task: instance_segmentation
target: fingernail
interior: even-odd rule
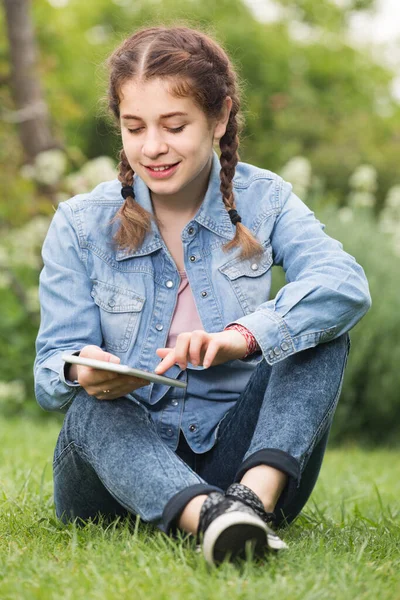
[[[210,363],[207,361],[206,360],[203,364],[204,368],[208,368]]]

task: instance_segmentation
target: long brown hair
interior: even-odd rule
[[[228,57],[222,48],[207,35],[199,31],[180,26],[178,27],[150,27],[138,31],[124,41],[108,59],[109,76],[108,107],[119,122],[120,114],[119,108],[121,87],[126,81],[137,78],[144,81],[154,78],[169,79],[172,85],[170,92],[179,97],[191,97],[210,120],[218,118],[222,111],[226,97],[231,96],[232,106],[225,134],[220,140],[220,188],[222,199],[227,210],[236,209],[232,185],[232,181],[238,161],[239,131],[241,126],[239,88],[236,74]],[[134,194],[126,199],[118,214],[120,225],[115,237],[118,247],[135,249],[140,246],[151,227],[152,215],[135,202]],[[223,247],[225,251],[237,246],[241,248],[241,258],[247,258],[260,254],[264,248],[242,223],[237,222],[235,237]],[[133,186],[134,173],[122,148],[120,152],[119,177],[122,186]]]

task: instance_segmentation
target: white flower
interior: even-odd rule
[[[344,207],[338,210],[338,214],[339,220],[343,223],[348,223],[353,221],[354,217],[353,211],[352,208],[348,207]]]
[[[26,397],[25,387],[23,382],[20,380],[16,380],[8,382],[0,381],[0,401],[12,400],[17,403],[23,403]]]
[[[282,177],[293,185],[293,190],[298,196],[303,197],[306,195],[311,184],[312,174],[312,170],[310,162],[307,158],[300,156],[291,158],[281,171]]]
[[[34,286],[29,288],[25,290],[28,308],[31,312],[39,312],[40,308],[39,297],[39,290],[38,286]]]
[[[20,169],[20,174],[23,179],[26,179],[31,180],[35,178],[35,168],[30,164],[24,164]]]
[[[85,164],[83,166],[80,171],[71,174],[66,177],[64,181],[65,185],[67,191],[74,195],[91,191],[95,187],[99,184],[105,181],[115,179],[117,175],[116,165],[112,159],[106,156],[102,156],[89,161]]]
[[[349,180],[349,185],[353,190],[369,192],[372,193],[376,191],[377,187],[377,172],[375,168],[371,165],[364,164],[357,167],[354,172],[351,176]]]
[[[69,1],[70,0],[48,0],[48,3],[52,6],[56,8],[62,8],[68,5]]]
[[[34,178],[40,183],[47,185],[56,185],[60,180],[65,172],[67,165],[67,159],[65,154],[62,150],[56,149],[46,151],[42,152],[37,155],[34,162]]]
[[[373,207],[375,204],[375,197],[372,193],[365,191],[354,191],[349,194],[349,204],[353,207]]]
[[[107,43],[110,37],[111,33],[110,28],[106,26],[100,24],[91,28],[85,32],[85,36],[88,42],[93,45],[101,45]]]
[[[7,258],[11,266],[27,266],[34,269],[40,268],[41,264],[40,249],[42,245],[50,223],[50,217],[36,216],[29,221],[25,226],[13,230],[6,241],[6,245],[9,249]]]
[[[387,194],[385,201],[385,205],[391,209],[393,209],[398,215],[400,212],[400,185],[395,185],[390,188]]]
[[[112,159],[106,156],[102,156],[89,161],[82,167],[81,172],[84,177],[87,181],[91,189],[100,183],[106,181],[116,178],[117,174],[115,163]]]

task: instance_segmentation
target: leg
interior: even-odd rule
[[[204,464],[198,473],[209,482],[225,489],[234,481],[248,481],[251,471],[261,465],[266,465],[287,475],[288,482],[277,504],[282,519],[292,520],[304,505],[315,484],[325,449],[327,438],[340,392],[348,351],[348,336],[344,335],[336,340],[296,354],[271,367],[264,360],[260,363],[234,408],[230,411],[221,424],[217,444],[205,459]],[[270,497],[283,482],[271,471],[273,476],[269,478]],[[288,507],[292,512],[287,515]]]
[[[54,462],[55,499],[57,515],[65,520],[78,517],[86,519],[100,512],[114,515],[128,512],[138,514],[146,521],[152,522],[162,529],[168,529],[170,520],[194,497],[219,488],[208,485],[186,464],[160,440],[149,415],[145,409],[124,398],[111,401],[99,401],[82,391],[75,399],[66,415],[56,448]],[[162,514],[169,503],[169,512]]]

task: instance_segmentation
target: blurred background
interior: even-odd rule
[[[336,237],[363,266],[369,279],[374,306],[352,333],[352,350],[331,441],[391,445],[400,440],[400,183],[399,160],[400,128],[400,3],[394,0],[176,0],[0,0],[0,413],[50,418],[36,406],[33,393],[32,365],[34,357],[34,342],[39,321],[38,277],[41,267],[40,248],[57,203],[115,176],[116,157],[121,143],[106,110],[107,77],[103,61],[124,37],[143,25],[182,23],[210,32],[229,51],[242,81],[245,123],[240,152],[242,160],[273,170],[292,183],[297,194],[314,210],[329,235]],[[275,290],[285,282],[279,270],[274,277]]]

